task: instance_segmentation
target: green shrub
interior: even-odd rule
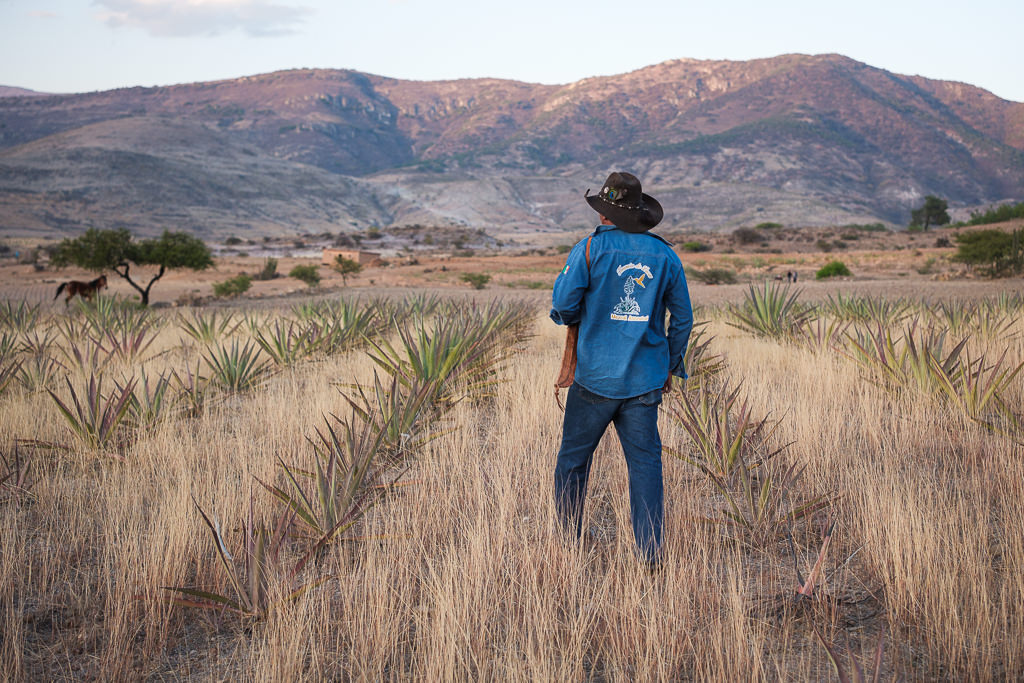
[[[296,265],[289,273],[289,277],[297,279],[305,283],[310,287],[314,287],[318,285],[321,279],[316,265]]]
[[[846,265],[840,261],[835,260],[828,263],[816,272],[815,278],[819,280],[834,277],[853,275]]]
[[[816,247],[823,252],[831,252],[834,248],[834,244],[827,240],[823,239],[819,239],[816,243]]]
[[[750,244],[763,241],[764,237],[760,231],[750,228],[738,228],[731,233],[734,240],[741,244]]]
[[[252,279],[249,275],[241,274],[240,275],[218,283],[214,283],[213,288],[214,295],[218,297],[232,297],[240,295],[248,290],[251,286]]]
[[[689,241],[682,244],[681,247],[683,251],[694,253],[710,251],[713,247],[711,245],[697,241]]]
[[[486,285],[491,279],[491,275],[480,273],[465,273],[461,275],[461,280],[470,284],[475,289],[479,290],[484,289]]]
[[[885,232],[888,230],[883,223],[877,222],[879,223],[861,224],[849,224],[842,226],[842,228],[867,232]]]
[[[994,223],[1007,221],[1017,218],[1024,218],[1024,201],[1016,204],[1005,204],[995,208],[991,208],[987,211],[983,213],[972,213],[967,225],[977,225]]]
[[[277,277],[277,268],[278,262],[276,258],[269,257],[265,260],[261,271],[254,276],[256,280],[264,281],[273,279]]]
[[[760,230],[771,229],[776,229],[784,227],[783,224],[776,222],[762,222],[755,226],[755,228]]]
[[[688,272],[688,276],[701,282],[712,285],[719,284],[734,284],[736,281],[736,273],[732,270],[725,268],[708,268],[703,270],[693,269]]]
[[[1024,229],[1019,229],[1009,233],[994,229],[985,229],[957,235],[958,250],[951,260],[978,267],[981,272],[992,277],[1006,276],[1024,272]]]

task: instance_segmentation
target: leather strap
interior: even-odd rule
[[[563,411],[564,409],[559,393],[559,389],[570,387],[574,380],[577,358],[577,347],[579,328],[578,323],[567,326],[566,337],[561,366],[554,387],[556,402]],[[585,262],[589,273],[591,263],[590,258],[590,248],[593,234],[587,240],[585,251]]]

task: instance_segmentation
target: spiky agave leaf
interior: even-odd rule
[[[730,306],[729,311],[733,319],[728,324],[758,336],[782,340],[789,340],[796,329],[813,314],[813,310],[799,304],[798,299],[801,290],[789,291],[789,287],[765,281],[763,288],[759,290],[750,284],[743,304],[739,306]]]
[[[119,427],[129,408],[132,391],[135,385],[135,379],[131,380],[117,390],[105,396],[102,390],[102,377],[92,374],[89,378],[80,398],[69,378],[65,377],[71,401],[67,404],[52,390],[46,389],[72,432],[89,448],[94,451],[105,451],[113,445]],[[120,458],[119,454],[107,452],[111,455]]]

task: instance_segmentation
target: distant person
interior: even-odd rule
[[[584,502],[593,454],[609,423],[614,423],[628,467],[631,518],[636,546],[641,560],[653,570],[660,566],[664,515],[661,441],[658,429],[658,408],[664,391],[671,390],[671,375],[686,379],[683,359],[694,320],[682,263],[666,241],[649,231],[663,219],[663,208],[653,197],[643,193],[639,179],[626,172],[611,173],[598,195],[585,194],[586,201],[599,214],[600,224],[589,237],[575,245],[554,285],[551,317],[557,324],[570,325],[569,341],[577,334],[575,365],[565,360],[559,386],[569,386],[565,407],[562,439],[554,474],[555,503],[560,524],[576,541],[581,537]],[[672,314],[666,333],[666,310]]]

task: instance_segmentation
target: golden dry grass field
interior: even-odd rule
[[[563,542],[554,528],[551,483],[562,420],[551,389],[560,359],[563,332],[546,319],[548,292],[519,282],[551,281],[562,257],[554,254],[432,263],[361,274],[356,282],[316,298],[270,296],[219,305],[140,312],[106,297],[91,307],[50,301],[55,275],[7,267],[0,317],[0,678],[16,680],[830,680],[830,648],[846,673],[855,665],[912,680],[1015,680],[1024,676],[1024,370],[1023,281],[944,281],[919,272],[904,250],[901,263],[885,267],[886,252],[842,255],[847,264],[876,262],[869,274],[847,282],[757,286],[778,297],[800,291],[796,306],[776,314],[774,331],[741,322],[747,286],[690,284],[698,321],[686,387],[667,396],[661,418],[666,480],[666,567],[651,577],[633,558],[624,462],[611,433],[598,449],[587,505],[588,540],[579,548]],[[814,255],[697,255],[688,262],[747,259],[732,266],[757,278],[800,265],[808,281]],[[153,288],[155,301],[172,301],[197,282],[178,272]],[[490,272],[495,277],[486,291],[463,290],[453,272]],[[112,294],[128,294],[112,277]]]

